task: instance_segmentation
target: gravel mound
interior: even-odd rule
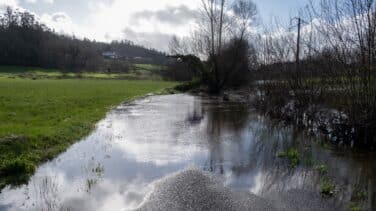
[[[155,211],[182,210],[248,210],[261,211],[278,210],[265,200],[257,196],[247,193],[234,192],[227,188],[217,179],[207,173],[193,169],[189,169],[167,177],[155,183],[152,192],[146,197],[144,202],[138,210],[141,211],[147,211],[151,210]]]

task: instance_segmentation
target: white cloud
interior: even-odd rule
[[[0,0],[0,14],[3,14],[8,6],[9,7],[10,7],[14,9],[20,9],[21,11],[23,10],[19,5],[19,1],[17,0]]]
[[[164,43],[168,36],[173,34],[182,35],[187,35],[190,31],[189,25],[192,23],[192,19],[187,19],[179,24],[174,24],[155,18],[146,19],[142,18],[138,19],[136,25],[134,19],[134,15],[147,11],[152,14],[157,14],[161,11],[165,11],[171,8],[179,8],[183,7],[189,10],[195,10],[200,3],[200,0],[194,0],[189,2],[182,0],[161,0],[157,1],[143,0],[133,1],[115,0],[109,4],[102,3],[104,2],[88,3],[91,11],[87,19],[88,32],[91,31],[90,35],[94,37],[98,40],[109,41],[108,39],[132,39],[137,42],[148,46],[166,50],[167,48]],[[134,36],[129,36],[131,30],[131,35],[142,35],[136,40],[134,40]],[[163,38],[163,40],[153,39],[152,35],[156,35],[156,37]],[[173,13],[170,17],[165,17],[165,20],[169,18],[172,20],[175,18]],[[145,39],[152,39],[146,44]]]
[[[38,1],[36,0],[26,0],[27,3],[36,3]]]
[[[80,38],[88,37],[91,38],[89,33],[86,28],[80,26],[74,23],[74,22],[70,16],[64,12],[56,12],[58,13],[48,14],[44,14],[38,18],[49,27],[55,30],[57,33],[70,35],[74,35]]]
[[[58,13],[48,14],[43,14],[40,18],[41,21],[49,27],[53,29],[58,33],[63,34],[73,35],[77,35],[80,37],[84,37],[85,35],[84,31],[80,29],[80,27],[74,24],[70,16],[63,12],[56,12]]]
[[[54,0],[25,0],[26,2],[27,3],[34,4],[38,2],[48,3],[49,4],[53,4],[54,2]]]
[[[0,0],[0,9],[3,8],[8,7],[6,6],[14,7],[18,7],[19,5],[19,1],[17,0]]]
[[[85,37],[99,41],[107,41],[124,39],[128,39],[137,43],[162,50],[168,50],[168,44],[169,40],[172,35],[184,36],[189,34],[191,30],[189,26],[194,22],[192,15],[199,5],[201,0],[193,0],[189,1],[183,0],[160,0],[156,1],[144,0],[130,1],[132,0],[113,0],[109,1],[98,0],[94,1],[88,1],[86,9],[82,8],[85,13],[84,17],[79,20],[75,19],[76,17],[68,11],[61,10],[61,12],[55,13],[48,12],[49,7],[37,13],[38,18],[49,27],[53,29],[57,32],[72,35],[81,38]],[[15,7],[22,9],[20,5],[26,8],[37,6],[48,3],[54,3],[54,0],[24,0],[24,4],[20,4],[19,0],[0,0],[0,8],[5,5]],[[59,10],[59,6],[55,6],[55,10]],[[30,12],[36,12],[31,10]]]

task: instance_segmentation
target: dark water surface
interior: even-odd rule
[[[222,180],[225,186],[235,191],[252,193],[271,201],[277,207],[282,207],[286,204],[295,204],[298,210],[305,210],[304,206],[315,208],[310,202],[328,204],[332,210],[346,210],[351,201],[363,201],[364,207],[369,210],[375,209],[376,175],[376,156],[342,153],[322,147],[317,140],[305,135],[290,127],[284,127],[271,121],[255,112],[248,106],[238,103],[224,103],[214,98],[193,96],[181,94],[165,96],[152,96],[119,107],[108,114],[106,118],[98,124],[97,129],[89,136],[52,161],[42,165],[31,179],[28,185],[16,188],[6,187],[0,195],[0,210],[124,210],[138,208],[147,194],[151,191],[153,182],[166,176],[194,166],[207,172],[212,172]],[[327,199],[320,197],[320,188],[323,178],[328,178],[336,185],[335,197]],[[293,169],[289,160],[275,155],[295,147],[299,151],[300,164]]]

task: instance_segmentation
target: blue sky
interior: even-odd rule
[[[173,34],[180,35],[188,35],[192,30],[186,26],[194,21],[192,13],[200,4],[200,0],[0,0],[0,10],[2,5],[10,5],[27,10],[37,15],[45,24],[59,32],[102,41],[106,41],[124,39],[128,39],[140,44],[164,50]],[[264,24],[270,23],[271,19],[276,17],[284,22],[288,22],[290,16],[295,16],[298,10],[306,4],[309,0],[254,0],[258,7],[260,16]]]
[[[254,1],[257,5],[259,9],[260,15],[264,23],[269,23],[271,19],[272,18],[277,17],[281,19],[283,20],[281,21],[289,21],[289,17],[297,16],[299,9],[303,7],[309,3],[309,0],[254,0]]]

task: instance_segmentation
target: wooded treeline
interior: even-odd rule
[[[37,20],[35,16],[27,12],[22,12],[8,7],[3,15],[0,16],[0,65],[9,65],[34,66],[48,68],[55,68],[67,71],[128,71],[130,60],[136,57],[141,58],[143,63],[160,63],[165,62],[165,55],[155,50],[149,49],[136,45],[129,41],[115,41],[111,43],[106,43],[93,41],[86,39],[78,39],[73,36],[62,35],[58,34]],[[118,55],[119,59],[107,59],[102,56],[102,52],[114,52]]]

